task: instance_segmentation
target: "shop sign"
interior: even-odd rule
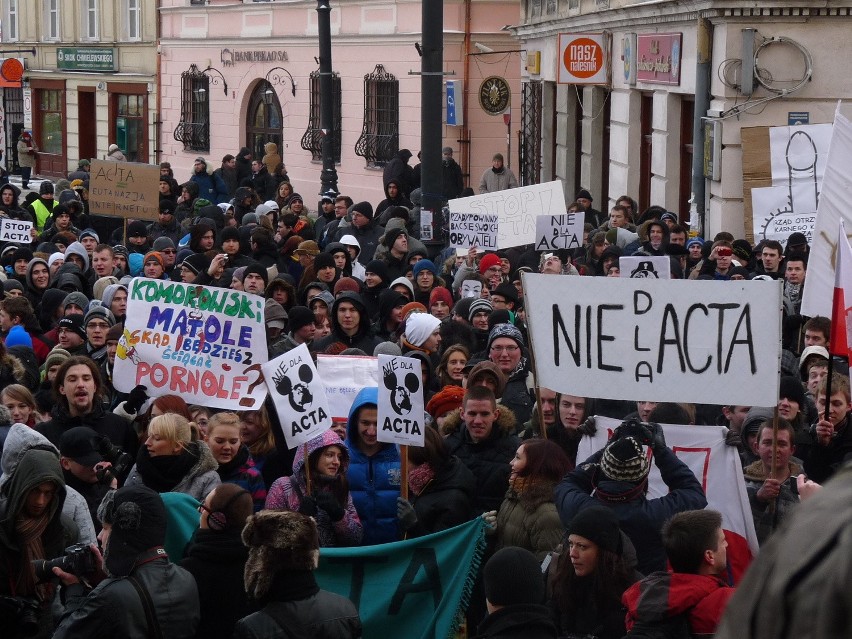
[[[224,66],[233,66],[238,63],[273,63],[288,62],[288,57],[286,51],[282,50],[234,50],[226,48],[220,51],[220,60]]]
[[[680,85],[680,76],[682,45],[682,33],[670,33],[668,34],[639,34],[637,38],[637,81],[655,84]]]
[[[606,34],[559,34],[559,44],[558,83],[579,85],[608,84],[609,78],[609,53],[608,38]]]
[[[116,48],[91,48],[57,48],[57,68],[67,70],[102,71],[116,71]]]

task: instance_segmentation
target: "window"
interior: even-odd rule
[[[115,106],[115,137],[116,143],[123,151],[128,161],[135,162],[143,162],[147,160],[145,146],[147,132],[145,120],[146,108],[146,94],[114,94]]]
[[[98,0],[83,0],[83,37],[88,40],[97,40],[99,36],[98,19]]]
[[[367,166],[382,167],[393,158],[398,150],[398,130],[399,84],[395,76],[385,71],[383,65],[377,64],[372,74],[364,76],[364,120],[362,133],[356,144],[355,153],[367,160]]]
[[[45,0],[45,35],[48,40],[58,40],[60,36],[59,0]]]
[[[126,31],[127,39],[133,41],[141,39],[140,27],[141,23],[141,9],[140,4],[141,0],[127,0],[127,9],[126,13],[127,17],[127,22]]]
[[[46,154],[63,155],[63,90],[39,90],[39,116],[41,120],[41,152]]]
[[[17,41],[19,37],[18,32],[18,0],[7,0],[6,4],[5,36],[3,41]]]
[[[183,143],[184,150],[208,152],[210,148],[209,135],[209,78],[205,75],[193,63],[188,71],[181,73],[181,119],[173,134],[175,140]]]
[[[310,114],[308,127],[301,141],[301,148],[307,151],[311,151],[313,161],[322,161],[321,108],[321,84],[319,71],[310,73]],[[341,129],[342,125],[341,110],[341,81],[338,73],[334,73],[332,79],[333,112],[332,119],[334,131],[334,137],[332,143],[334,163],[341,163]]]

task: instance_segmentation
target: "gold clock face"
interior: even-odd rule
[[[485,79],[480,86],[479,93],[479,98],[481,106],[485,112],[491,115],[499,115],[506,111],[509,106],[511,93],[510,88],[507,82],[504,78],[497,76],[492,76]]]

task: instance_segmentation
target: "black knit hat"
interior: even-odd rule
[[[365,217],[372,220],[374,216],[374,211],[372,205],[368,201],[364,201],[353,205],[352,208],[352,212],[357,212],[361,214]]]
[[[610,479],[617,481],[634,482],[638,483],[646,478],[650,470],[650,463],[641,444],[632,437],[624,437],[608,444],[604,451],[600,464],[603,474]]]
[[[539,605],[544,603],[545,595],[545,583],[541,572],[540,563],[529,550],[515,546],[508,546],[499,550],[488,560],[483,571],[485,594],[488,602],[496,606],[505,606],[529,604]]]
[[[384,283],[389,284],[390,280],[386,262],[379,260],[371,260],[365,267],[365,272],[369,273],[373,273],[381,278]]]
[[[801,409],[805,409],[805,395],[803,385],[796,377],[790,376],[781,376],[780,382],[779,398],[786,398],[791,401],[798,403]]]
[[[289,319],[288,323],[290,331],[294,333],[306,326],[315,322],[315,317],[313,312],[308,308],[304,306],[294,306],[289,310],[288,315]]]
[[[406,231],[401,228],[394,228],[389,230],[385,233],[383,241],[383,245],[389,249],[391,249],[396,241],[400,235],[407,235]]]
[[[147,236],[147,226],[144,222],[136,220],[127,225],[126,230],[126,237],[141,236]]]
[[[264,286],[268,285],[269,275],[267,269],[261,265],[257,263],[253,263],[245,267],[242,278],[243,282],[244,282],[248,274],[254,273],[258,275],[262,278],[264,282]]]
[[[230,240],[234,240],[239,241],[240,239],[239,230],[235,227],[224,227],[220,232],[220,239],[221,243]]]
[[[603,549],[620,554],[622,550],[621,537],[618,518],[613,510],[605,506],[594,505],[583,509],[572,519],[567,529],[567,533],[581,536],[593,542]]]
[[[314,270],[318,273],[321,269],[329,267],[336,268],[333,256],[327,253],[321,253],[315,257],[314,264]]]
[[[185,267],[197,275],[200,273],[207,271],[211,263],[211,258],[202,253],[193,254],[186,258],[181,264],[182,267]]]

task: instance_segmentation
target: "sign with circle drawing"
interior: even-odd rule
[[[558,83],[588,85],[596,84],[609,84],[610,56],[609,40],[607,34],[591,33],[584,34],[559,34]]]

